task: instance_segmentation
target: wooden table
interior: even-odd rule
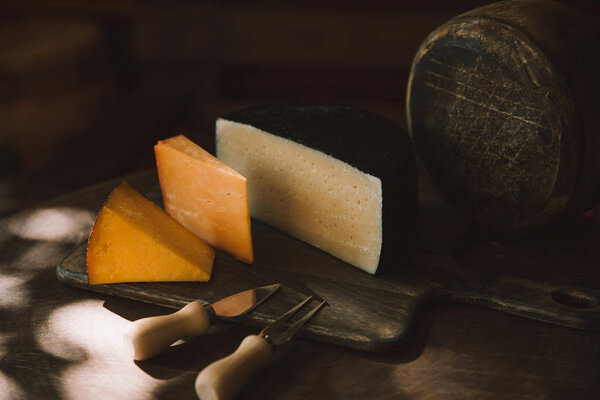
[[[142,362],[133,362],[122,342],[122,331],[130,320],[171,311],[159,307],[72,288],[57,281],[54,268],[75,246],[85,241],[98,210],[107,194],[118,183],[114,181],[81,190],[0,220],[0,399],[23,398],[139,399],[154,398],[195,399],[193,383],[198,372],[209,363],[233,351],[246,334],[256,333],[256,329],[232,323],[218,322],[206,337],[179,345],[164,355]],[[600,333],[581,331],[547,324],[475,306],[456,304],[435,304],[425,309],[407,345],[394,354],[372,354],[298,338],[278,349],[274,364],[254,379],[240,397],[246,399],[449,399],[600,399]],[[574,263],[573,268],[551,272],[562,280],[600,288],[600,272],[591,268],[578,268]],[[510,259],[504,261],[484,248],[474,248],[465,261],[484,262],[492,268],[511,268]],[[144,173],[127,180],[142,191],[154,184],[154,173]]]

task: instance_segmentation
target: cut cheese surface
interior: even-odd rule
[[[98,215],[88,241],[87,256],[87,269],[89,284],[154,281],[208,281],[211,275],[214,259],[214,250],[207,244],[126,183],[122,182],[111,194]]]
[[[165,208],[169,214],[195,234],[215,247],[232,255],[243,262],[250,263],[254,260],[246,178],[182,135],[179,135],[160,142],[154,147],[159,177]]]
[[[413,152],[408,137],[395,123],[377,115],[347,107],[321,107],[272,106],[254,108],[230,114],[216,121],[217,157],[247,178],[250,210],[252,216],[319,248],[369,273],[375,273],[380,263],[384,237],[401,242],[402,238],[397,232],[412,230],[412,222],[416,209],[416,181]],[[395,248],[403,247],[400,242]]]

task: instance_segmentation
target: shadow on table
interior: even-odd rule
[[[339,393],[339,388],[330,387],[333,381],[340,381],[341,371],[347,368],[356,368],[360,363],[354,362],[348,367],[336,361],[350,358],[359,359],[382,366],[376,374],[380,374],[377,379],[386,382],[385,373],[390,370],[385,364],[399,364],[411,362],[419,357],[427,342],[428,332],[434,321],[433,314],[426,312],[415,327],[403,350],[389,354],[376,354],[300,339],[294,339],[290,342],[277,348],[273,363],[263,371],[258,373],[245,388],[239,398],[276,398],[284,396],[286,392],[293,389],[296,396],[300,390],[306,398],[327,398],[327,393]],[[197,374],[207,365],[232,353],[238,346],[245,336],[258,333],[259,329],[229,322],[217,321],[206,334],[172,346],[161,354],[148,360],[134,362],[138,367],[153,378],[167,381],[164,385],[160,385],[155,394],[157,398],[170,398],[176,393],[179,398],[195,398],[194,385]],[[174,312],[162,307],[125,300],[126,299],[106,299],[104,304],[105,308],[131,321],[141,318]],[[332,373],[336,376],[329,377],[324,376],[324,365],[333,365]],[[360,395],[360,389],[354,386],[359,382],[345,382]],[[382,393],[386,390],[385,382],[381,387]],[[357,376],[349,372],[347,376]]]

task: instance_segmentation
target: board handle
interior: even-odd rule
[[[237,350],[232,354],[209,365],[200,372],[195,382],[195,388],[197,396],[202,400],[227,400],[232,399],[239,393],[249,380],[251,376],[271,363],[273,356],[273,348],[262,337],[255,335],[250,335],[243,340]]]
[[[471,291],[449,290],[446,294],[453,300],[469,303],[479,304],[502,311],[542,321],[584,330],[600,330],[600,291],[593,289],[552,282],[539,282],[522,278],[508,277],[496,277],[484,283],[478,288]]]
[[[194,301],[188,304],[175,313],[159,316],[145,318],[132,322],[125,334],[125,342],[133,348],[133,356],[134,360],[144,360],[153,357],[168,347],[177,340],[206,333],[210,325],[210,317],[205,307],[202,303]]]

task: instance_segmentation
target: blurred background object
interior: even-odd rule
[[[432,30],[455,15],[491,2],[480,0],[438,1],[317,1],[229,0],[213,1],[51,0],[20,2],[5,6],[0,21],[0,216],[43,200],[114,177],[154,167],[153,145],[159,140],[181,132],[212,152],[214,147],[214,121],[218,115],[251,105],[271,102],[340,103],[366,108],[405,124],[406,80],[417,48]],[[568,2],[587,12],[598,16],[600,8],[598,1]]]
[[[415,57],[408,83],[407,103],[408,127],[421,162],[444,196],[463,217],[489,232],[505,235],[523,235],[542,231],[581,214],[600,201],[600,96],[600,56],[588,50],[600,45],[600,20],[562,3],[545,0],[520,0],[490,4],[454,18],[435,30],[423,43]]]

